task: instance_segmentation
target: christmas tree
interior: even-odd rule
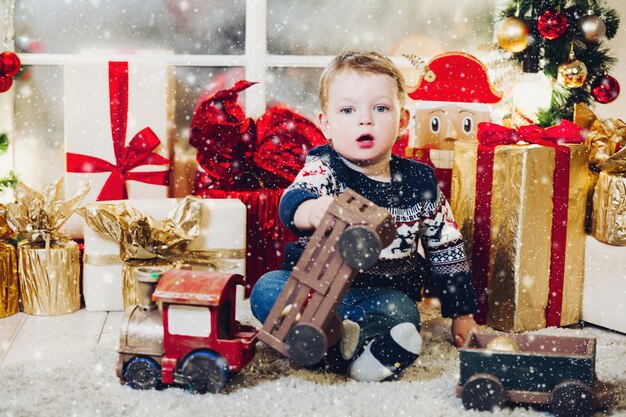
[[[553,92],[549,108],[542,109],[536,114],[540,125],[545,126],[556,124],[562,119],[573,119],[574,104],[582,102],[589,105],[594,100],[600,103],[609,103],[619,96],[619,84],[616,79],[609,75],[611,69],[616,62],[615,58],[609,56],[605,41],[615,36],[619,25],[619,18],[615,10],[603,6],[600,0],[512,0],[502,12],[502,20],[498,33],[498,43],[501,48],[512,53],[512,58],[522,64],[525,72],[535,72],[542,70],[549,79],[553,80]]]

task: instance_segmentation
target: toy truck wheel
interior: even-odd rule
[[[213,393],[217,393],[225,386],[227,378],[227,365],[224,359],[220,356],[211,352],[201,351],[192,354],[186,358],[181,367],[181,372],[186,379],[187,383],[186,387],[190,392],[203,394],[208,392]]]
[[[346,263],[351,267],[355,269],[366,269],[372,266],[378,261],[380,252],[382,248],[380,240],[374,231],[367,227],[361,226],[351,226],[340,236],[338,244],[340,254]]]
[[[550,405],[552,411],[556,417],[591,417],[595,409],[594,396],[590,387],[578,381],[566,381],[557,385],[553,390],[551,394]]]
[[[154,360],[143,357],[135,357],[129,361],[124,370],[123,375],[123,379],[131,388],[136,389],[146,390],[159,388],[161,383],[161,374],[159,365]]]
[[[465,408],[480,411],[489,411],[502,407],[506,401],[506,392],[504,387],[498,378],[493,375],[484,373],[471,376],[463,387],[462,396],[462,401]]]
[[[290,329],[285,339],[285,344],[289,357],[296,362],[305,366],[313,365],[322,360],[327,350],[327,339],[325,334],[317,327],[307,324],[296,325]]]

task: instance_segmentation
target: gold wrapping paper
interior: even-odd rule
[[[555,165],[555,152],[553,148],[534,145],[505,145],[496,147],[494,158],[493,188],[492,192],[490,269],[488,278],[489,296],[488,324],[498,330],[521,332],[539,329],[546,327],[545,312],[548,303],[551,247],[553,176]],[[572,145],[570,159],[570,188],[568,214],[568,239],[561,325],[578,322],[580,315],[582,288],[584,248],[584,197],[588,186],[586,168],[587,151],[583,145]],[[476,166],[478,145],[469,143],[456,143],[451,201],[453,212],[466,242],[468,255],[471,260],[476,189]]]
[[[80,270],[78,245],[74,242],[67,240],[58,230],[73,213],[89,190],[89,185],[82,186],[71,199],[62,200],[63,178],[48,186],[41,194],[22,184],[18,185],[15,194],[17,202],[7,205],[7,222],[18,235],[24,238],[18,246],[18,272],[23,311],[28,314],[41,315],[56,315],[74,312],[80,308]]]
[[[79,252],[77,243],[72,241],[59,241],[51,243],[49,249],[38,243],[32,244],[23,240],[18,246],[18,267],[20,274],[20,286],[23,312],[33,315],[57,315],[75,312],[80,308],[80,275]]]
[[[5,243],[0,241],[0,318],[7,317],[17,313],[19,310],[18,296],[19,298],[16,256],[16,250],[11,244]]]
[[[4,239],[9,239],[14,237],[14,233],[6,221],[6,207],[0,203],[0,318],[11,316],[19,311],[18,295],[18,280],[15,248],[11,244],[1,241]]]
[[[90,259],[84,261],[91,264],[122,263],[123,298],[125,307],[136,304],[135,298],[134,268],[141,266],[163,266],[167,269],[180,268],[188,263],[201,265],[216,270],[223,270],[233,267],[232,263],[222,259],[233,254],[231,250],[190,251],[185,247],[199,235],[202,213],[202,199],[188,195],[162,220],[156,220],[126,203],[116,204],[91,204],[79,210],[79,214],[84,217],[86,224],[95,231],[106,234],[120,245],[120,254],[118,259]]]
[[[593,198],[592,226],[591,233],[593,237],[600,241],[611,245],[622,246],[626,246],[626,175],[622,174],[612,174],[605,172],[601,172],[598,177]]]

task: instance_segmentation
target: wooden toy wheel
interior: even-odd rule
[[[380,240],[376,233],[369,228],[364,226],[351,226],[340,236],[338,244],[340,254],[346,263],[352,268],[361,270],[369,268],[378,261],[380,252],[382,248]]]
[[[504,387],[498,378],[490,374],[482,373],[474,375],[467,381],[463,387],[462,396],[462,401],[465,408],[481,411],[490,411],[496,408],[501,408],[506,401],[506,392]]]
[[[301,324],[292,327],[285,338],[285,343],[289,358],[300,364],[307,366],[313,365],[321,361],[326,353],[328,345],[326,335],[318,327],[308,324]]]
[[[135,357],[129,361],[123,373],[123,379],[131,388],[144,390],[155,389],[159,387],[161,383],[161,374],[159,365],[154,360],[144,357]]]
[[[191,392],[203,394],[208,392],[213,393],[217,393],[225,386],[227,377],[227,368],[225,360],[220,356],[211,352],[202,351],[196,352],[187,357],[181,367],[181,373],[187,378],[187,384],[186,388]]]
[[[595,409],[593,390],[586,385],[578,381],[566,381],[557,385],[553,390],[551,394],[550,405],[552,411],[556,417],[591,417]]]

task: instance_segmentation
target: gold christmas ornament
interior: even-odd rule
[[[557,80],[559,84],[568,89],[578,88],[584,85],[588,75],[588,71],[586,65],[581,61],[576,58],[572,47],[569,56],[569,61],[566,62],[558,67],[558,73]]]
[[[516,17],[507,17],[502,22],[498,30],[498,43],[501,48],[514,53],[523,51],[527,48],[529,39],[529,30],[526,24],[523,20]]]
[[[520,352],[521,349],[518,343],[513,338],[506,336],[499,336],[489,341],[486,345],[487,349],[505,352]]]
[[[583,36],[586,41],[594,43],[598,43],[603,42],[606,38],[606,26],[604,21],[601,17],[590,14],[581,19],[580,26]]]

